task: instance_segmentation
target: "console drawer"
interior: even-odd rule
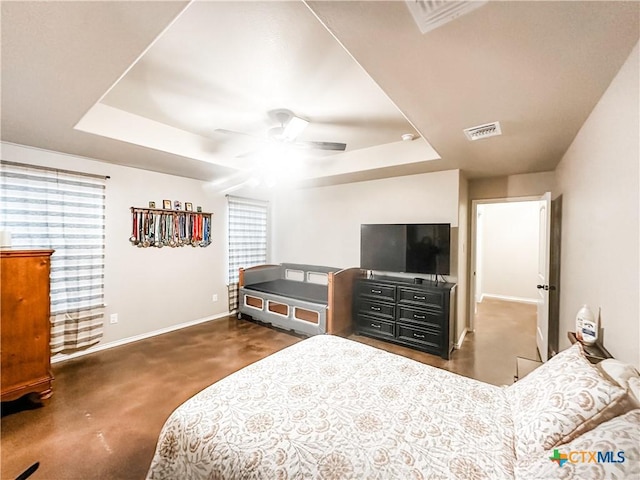
[[[427,309],[420,309],[411,307],[399,306],[398,309],[398,315],[397,320],[416,324],[419,328],[430,327],[440,330],[444,324],[444,316],[441,311],[434,311]]]
[[[391,320],[395,320],[395,309],[394,305],[378,302],[363,298],[359,300],[358,314],[362,313],[372,315],[381,318]]]
[[[435,310],[442,311],[444,304],[444,296],[442,292],[436,291],[436,292],[411,288],[405,287],[398,287],[398,303],[404,303],[424,306]]]
[[[371,334],[377,336],[392,338],[394,338],[395,330],[395,323],[363,315],[358,315],[356,323],[356,330],[359,332]]]
[[[422,348],[426,347],[430,350],[439,352],[442,347],[442,341],[440,332],[428,329],[418,328],[406,324],[398,323],[396,324],[397,334],[397,339],[420,346]]]
[[[393,286],[367,281],[358,282],[358,288],[357,295],[391,302],[395,302],[396,296],[396,288]]]

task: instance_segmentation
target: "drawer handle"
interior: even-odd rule
[[[380,290],[371,289],[371,293],[377,294],[381,294],[383,292]]]
[[[426,300],[426,297],[424,296],[420,296],[414,295],[414,300]]]
[[[419,338],[424,339],[425,337],[425,335],[421,334],[414,333],[413,335],[415,338]]]
[[[381,309],[380,307],[372,306],[371,305],[371,310],[376,311],[380,311]]]
[[[426,319],[426,316],[422,315],[420,315],[414,314],[414,319]]]
[[[373,323],[369,324],[371,325],[371,327],[380,329],[381,327],[381,325]]]

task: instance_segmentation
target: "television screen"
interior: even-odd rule
[[[362,224],[361,229],[361,257],[360,268],[381,271],[448,275],[450,268],[450,224]]]

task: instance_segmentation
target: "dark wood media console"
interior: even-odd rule
[[[437,283],[424,280],[423,283],[413,283],[413,280],[396,277],[379,276],[381,277],[356,279],[354,293],[353,323],[356,333],[384,340],[440,356],[444,359],[449,359],[453,346],[455,321],[452,315],[456,285],[449,283]]]

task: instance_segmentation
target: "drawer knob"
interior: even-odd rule
[[[424,296],[420,296],[414,295],[414,300],[424,300],[427,298]]]
[[[422,315],[420,315],[414,314],[414,318],[417,319],[426,319],[426,316]]]
[[[372,306],[371,305],[371,310],[376,311],[380,311],[381,309],[380,307]]]
[[[371,289],[371,293],[377,294],[381,294],[382,292],[381,290]]]
[[[426,335],[415,333],[412,335],[416,338],[419,338],[424,339]]]
[[[373,323],[369,324],[371,325],[371,327],[380,329],[381,327],[381,325]]]

